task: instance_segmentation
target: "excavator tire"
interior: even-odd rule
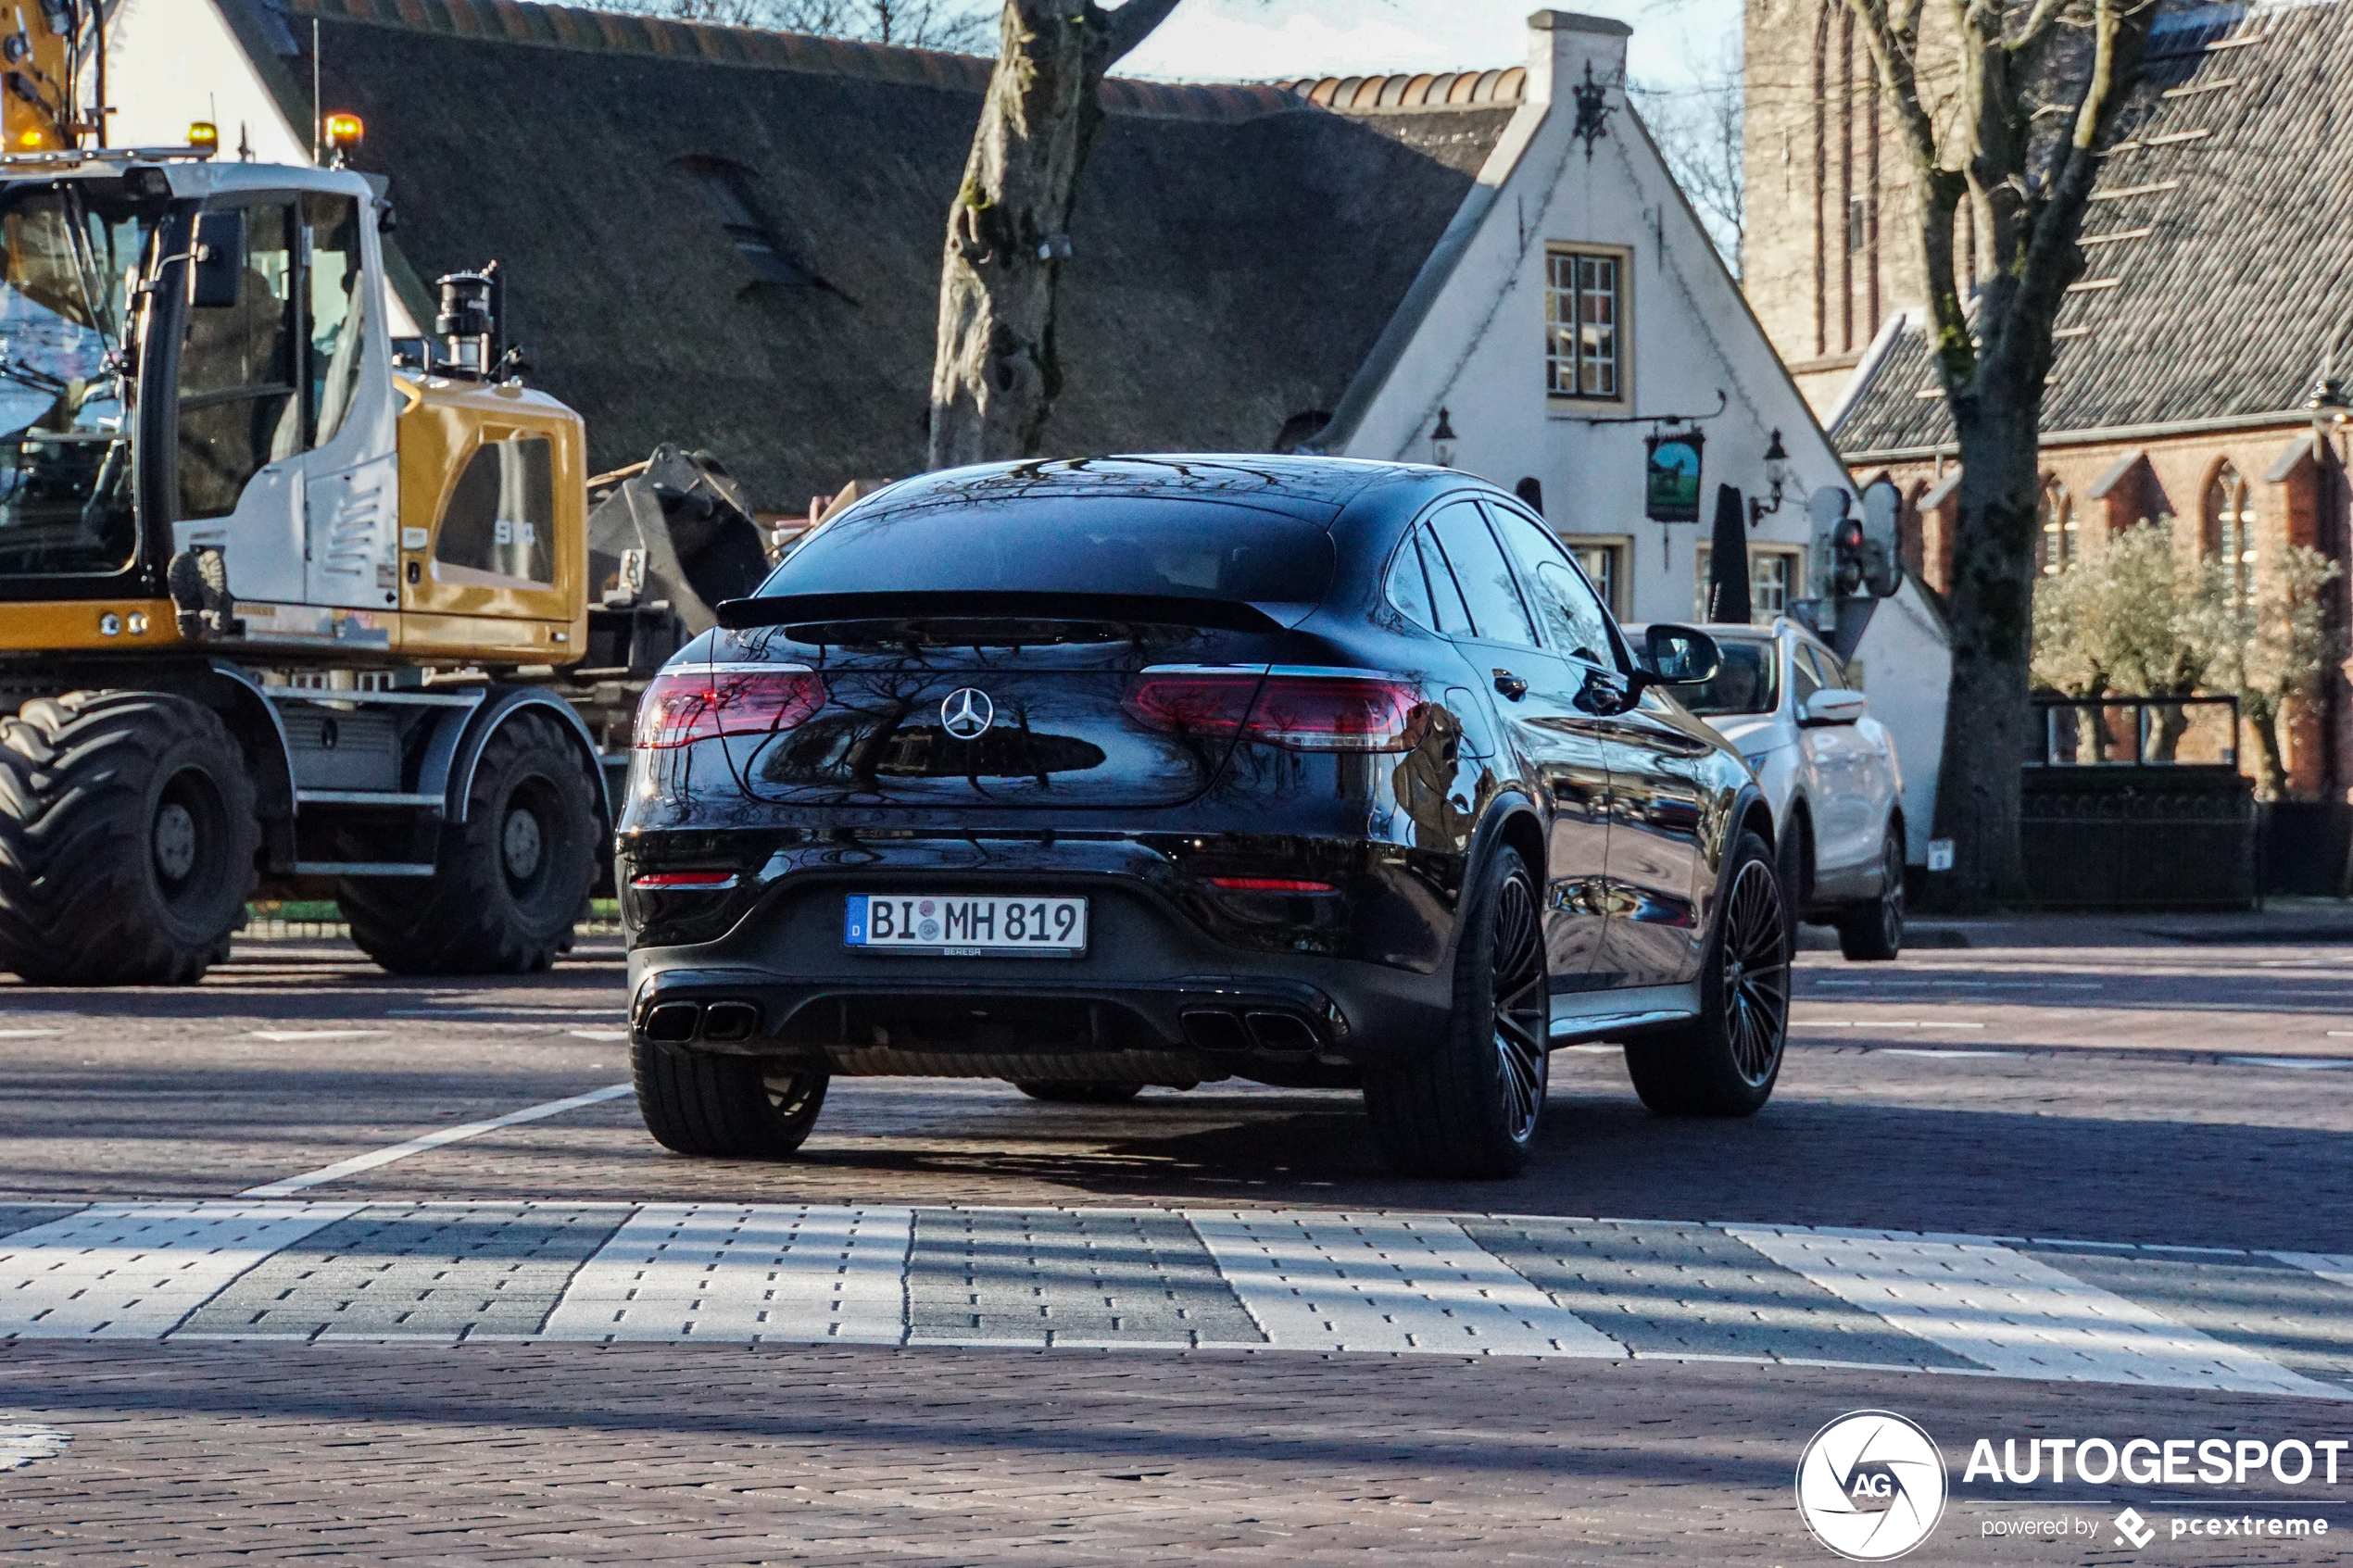
[[[99,689],[33,700],[0,721],[0,967],[36,985],[192,985],[225,958],[256,882],[260,836],[254,790],[243,754],[215,712],[182,697],[150,692]]]
[[[337,885],[337,897],[356,944],[381,966],[395,973],[446,975],[524,973],[544,971],[571,945],[574,923],[586,908],[599,847],[600,826],[589,777],[578,752],[554,718],[526,711],[505,721],[485,744],[473,778],[465,822],[446,832],[434,877],[345,879]]]

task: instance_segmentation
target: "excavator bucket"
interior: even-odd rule
[[[664,603],[677,616],[683,636],[690,638],[715,625],[713,608],[719,601],[750,595],[770,570],[763,537],[741,488],[714,456],[665,444],[605,495],[589,515],[590,580],[606,608],[648,608]]]

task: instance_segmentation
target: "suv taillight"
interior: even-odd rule
[[[801,666],[720,665],[660,673],[651,680],[640,702],[634,741],[638,748],[665,749],[727,735],[778,734],[798,727],[825,706],[826,691],[822,676]]]
[[[1208,736],[1235,735],[1292,750],[1381,752],[1409,750],[1419,737],[1418,711],[1424,701],[1412,683],[1379,676],[1277,671],[1262,677],[1246,672],[1150,672],[1139,678],[1126,699],[1128,711],[1149,726],[1165,732]]]

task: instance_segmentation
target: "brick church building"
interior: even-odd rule
[[[2062,309],[2043,419],[2043,566],[2051,571],[2139,520],[2171,516],[2179,546],[2253,578],[2292,544],[2347,558],[2346,425],[2328,380],[2353,373],[2353,5],[2344,0],[2259,0],[2255,4],[2174,6],[2158,21],[2141,100],[2098,184],[2082,236],[2086,265]],[[1906,160],[1844,0],[1749,0],[1746,290],[1753,307],[1861,485],[1885,474],[1904,492],[1906,555],[1921,578],[1941,589],[1950,566],[1957,447],[1923,332],[1918,248]],[[2292,793],[2343,801],[2353,778],[2353,696],[2338,674],[2294,716],[2286,736]],[[1958,244],[1975,254],[1965,208]],[[2346,625],[2345,583],[2332,613]]]

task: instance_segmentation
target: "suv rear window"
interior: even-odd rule
[[[1318,603],[1333,574],[1333,549],[1324,527],[1265,510],[1197,501],[1105,496],[1087,499],[1044,498],[849,514],[816,532],[773,573],[760,592],[769,596],[903,591],[1026,591],[1212,597],[1242,602]]]
[[[1675,688],[1674,696],[1689,712],[1705,717],[1772,712],[1779,705],[1777,644],[1767,640],[1719,636],[1718,640],[1722,660],[1718,672],[1706,683]]]

